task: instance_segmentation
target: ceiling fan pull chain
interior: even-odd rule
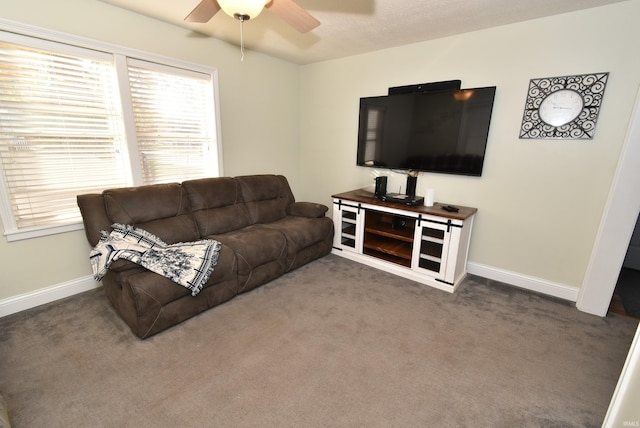
[[[245,55],[244,51],[244,47],[243,30],[244,19],[240,19],[240,33],[241,51],[241,61],[244,61],[244,55]]]

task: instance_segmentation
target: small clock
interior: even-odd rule
[[[571,89],[565,89],[550,93],[540,102],[539,112],[540,119],[547,124],[556,127],[568,124],[577,118],[583,109],[584,101],[581,95],[577,92]]]
[[[520,134],[520,138],[553,139],[592,139],[606,84],[608,73],[589,74],[535,79],[530,81]]]

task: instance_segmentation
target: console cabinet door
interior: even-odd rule
[[[334,200],[333,205],[333,215],[335,231],[334,238],[334,247],[347,251],[362,253],[363,234],[364,226],[364,209],[357,205],[351,205],[339,200]]]
[[[451,223],[441,220],[432,220],[421,218],[416,223],[412,260],[412,269],[416,271],[434,278],[443,282],[452,282],[453,278],[447,278],[451,239]]]

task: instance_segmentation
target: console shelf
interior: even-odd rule
[[[397,259],[408,261],[410,266],[412,251],[411,245],[406,243],[380,238],[372,237],[364,241],[364,245],[365,251],[370,250],[373,252],[383,253],[394,257]]]
[[[406,206],[398,203],[386,202],[374,198],[372,193],[360,189],[349,192],[333,195],[333,216],[336,229],[333,253],[452,293],[466,274],[468,250],[474,216],[477,210],[470,207],[460,207],[458,212],[449,212],[442,209],[445,204],[436,204],[432,207],[418,206]]]
[[[366,214],[365,231],[367,233],[379,235],[406,242],[413,243],[414,227],[414,220],[406,217],[394,216],[387,214],[369,210]],[[394,218],[397,223],[394,227]]]

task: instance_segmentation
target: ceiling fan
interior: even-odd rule
[[[184,20],[188,22],[201,23],[208,22],[216,13],[222,9],[225,13],[243,22],[258,16],[265,7],[269,9],[279,17],[301,33],[309,32],[318,26],[320,22],[292,0],[201,0],[200,2]]]

